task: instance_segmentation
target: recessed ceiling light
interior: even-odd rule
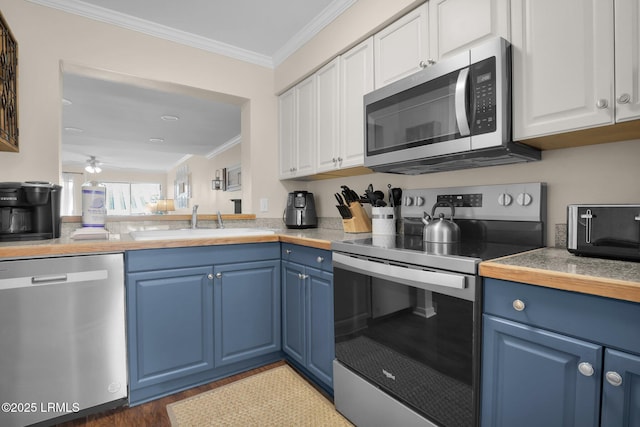
[[[82,133],[83,131],[84,130],[79,128],[73,127],[64,127],[64,130],[69,133]]]
[[[179,120],[179,117],[174,115],[165,115],[161,116],[161,118],[163,121],[175,121]]]
[[[162,143],[164,142],[164,138],[157,138],[151,137],[153,138],[149,138],[149,142],[154,143]]]

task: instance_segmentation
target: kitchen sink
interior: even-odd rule
[[[133,231],[129,233],[132,238],[137,241],[163,240],[180,239],[215,238],[222,237],[230,237],[253,236],[271,235],[275,234],[275,231],[261,228],[228,228],[216,229],[198,228],[196,229],[157,230],[151,230]]]

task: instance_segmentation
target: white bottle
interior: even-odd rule
[[[82,227],[105,227],[106,211],[106,185],[94,181],[87,181],[82,186]]]

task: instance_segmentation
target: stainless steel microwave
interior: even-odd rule
[[[511,46],[505,39],[494,38],[469,50],[430,66],[412,75],[374,91],[364,96],[365,118],[365,165],[375,171],[406,174],[415,174],[536,160],[540,160],[540,151],[532,147],[513,142],[511,138]]]

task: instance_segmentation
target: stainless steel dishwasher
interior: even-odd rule
[[[0,405],[0,426],[21,426],[46,421],[47,425],[54,419],[58,422],[88,413],[126,404],[128,391],[126,359],[124,266],[122,254],[106,254],[4,261],[0,262]]]

